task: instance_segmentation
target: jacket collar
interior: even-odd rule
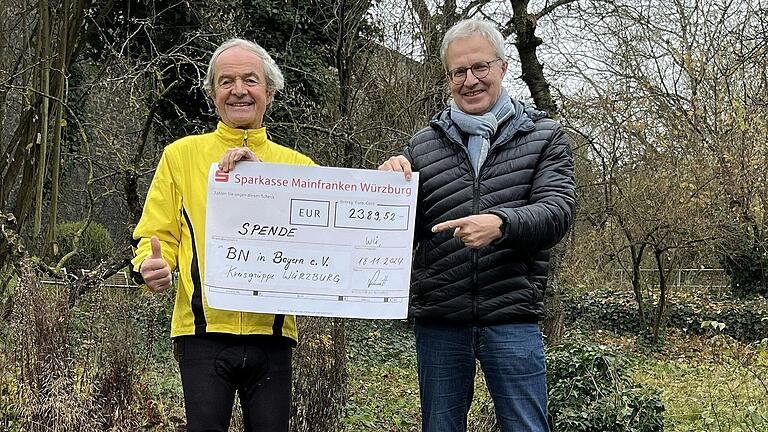
[[[258,149],[267,145],[267,140],[266,127],[255,129],[243,129],[233,128],[219,121],[215,130],[214,135],[218,141],[222,142],[226,147],[235,147],[246,146],[254,150]]]
[[[547,116],[546,112],[535,109],[533,106],[523,103],[515,99],[512,99],[515,109],[515,115],[511,117],[499,126],[495,139],[492,139],[491,146],[493,148],[498,144],[503,143],[509,140],[519,131],[526,132],[533,130],[535,126],[534,122]],[[429,123],[435,128],[442,130],[448,138],[457,143],[464,143],[461,131],[452,120],[450,114],[450,107],[447,107],[433,118]]]

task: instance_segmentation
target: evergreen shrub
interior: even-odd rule
[[[731,280],[731,285],[735,294],[741,297],[750,297],[758,295],[768,298],[768,247],[761,241],[756,241],[744,240],[731,250],[721,260],[723,265]]]
[[[615,350],[606,346],[576,342],[570,344],[549,348],[547,363],[548,368],[549,408],[554,432],[662,432],[664,427],[663,413],[665,409],[658,390],[649,389],[632,382],[626,373],[630,363]]]
[[[85,230],[79,241],[78,253],[67,260],[64,265],[69,273],[78,272],[83,269],[89,270],[92,269],[111,254],[114,247],[114,242],[109,232],[105,226],[95,222],[91,222]],[[54,265],[65,255],[74,249],[74,239],[77,232],[82,226],[84,222],[81,221],[77,222],[68,222],[57,225],[56,234],[56,239],[58,246],[58,250],[54,257],[51,264]]]

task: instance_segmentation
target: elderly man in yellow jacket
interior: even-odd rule
[[[257,43],[233,38],[221,45],[212,55],[205,80],[205,89],[213,100],[220,120],[215,131],[206,134],[183,137],[165,148],[148,193],[141,219],[134,232],[135,254],[132,265],[135,278],[151,291],[160,292],[170,287],[172,269],[178,269],[179,276],[172,321],[171,335],[179,362],[189,431],[228,431],[234,397],[238,393],[243,410],[244,424],[247,431],[287,431],[291,396],[291,354],[297,338],[295,317],[291,316],[237,312],[209,308],[203,291],[207,182],[210,165],[218,161],[220,170],[229,171],[239,160],[245,160],[313,166],[313,161],[300,153],[270,141],[263,123],[264,113],[284,83],[282,74],[270,55]]]

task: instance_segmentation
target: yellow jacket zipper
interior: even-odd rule
[[[243,325],[244,319],[243,312],[240,312],[239,320],[240,328],[240,335],[244,334],[244,330]],[[246,129],[245,128],[243,137],[242,146],[247,148],[248,146],[248,130]]]

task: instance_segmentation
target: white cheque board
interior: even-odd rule
[[[302,166],[241,161],[228,173],[218,171],[214,163],[209,174],[207,202],[204,285],[207,302],[213,308],[250,312],[360,318],[406,318],[407,312],[418,177],[418,172],[408,182],[400,172]]]

